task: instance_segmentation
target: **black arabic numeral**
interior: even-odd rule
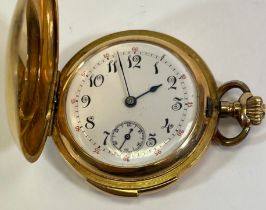
[[[131,55],[129,55],[128,58],[129,65],[128,68],[132,68],[132,66]]]
[[[114,60],[111,60],[108,65],[108,71],[109,73],[113,72],[116,73],[117,71],[117,60],[113,61]]]
[[[85,126],[88,130],[89,129],[93,129],[95,126],[94,117],[93,116],[87,117],[86,121],[88,122],[85,124]]]
[[[84,104],[86,105],[82,108],[85,108],[89,106],[91,101],[91,100],[90,96],[86,95],[84,95],[83,97],[82,95],[81,102]]]
[[[146,143],[147,146],[150,147],[154,147],[157,143],[156,136],[155,132],[154,134],[149,134],[149,137]]]
[[[107,140],[110,134],[109,132],[105,131],[104,132],[104,133],[106,136],[104,140],[103,145],[107,145]]]
[[[158,66],[159,62],[156,62],[154,66],[155,68],[155,74],[158,74],[159,72]]]
[[[174,125],[170,123],[169,124],[169,120],[167,117],[165,120],[165,125],[160,128],[162,129],[166,129],[168,134],[169,132],[170,134],[171,129],[174,128]]]
[[[182,109],[183,105],[183,104],[180,102],[184,99],[176,97],[173,99],[175,103],[172,105],[172,110],[174,111],[178,111]]]
[[[167,82],[171,85],[168,89],[168,90],[173,89],[177,89],[176,85],[175,87],[177,80],[178,79],[174,76],[169,76],[167,80]]]
[[[141,66],[140,64],[142,59],[140,55],[136,55],[131,58],[131,55],[129,55],[128,58],[129,65],[128,68],[139,68],[140,70]]]
[[[90,80],[90,87],[94,87],[92,86],[98,87],[102,86],[102,85],[104,82],[104,76],[102,74],[98,74],[100,75],[96,75],[94,78],[94,75],[91,75]]]

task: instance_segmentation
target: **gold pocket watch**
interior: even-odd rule
[[[58,71],[58,14],[56,0],[19,0],[13,22],[8,58],[8,96],[11,127],[27,160],[33,162],[37,160],[43,149],[47,136],[52,136],[62,156],[75,170],[91,184],[109,193],[125,196],[136,196],[143,192],[154,191],[168,185],[176,180],[201,157],[212,139],[223,145],[234,145],[242,141],[247,135],[251,126],[260,124],[265,114],[265,106],[261,98],[252,95],[247,85],[239,81],[228,82],[218,89],[215,80],[203,60],[189,47],[175,38],[156,32],[140,30],[120,32],[109,35],[92,42],[77,53],[68,63],[62,71]],[[224,137],[217,129],[219,117],[230,117],[237,118],[243,129],[239,135],[233,138]],[[239,100],[234,102],[221,101],[222,95],[232,88],[238,88],[244,92]]]

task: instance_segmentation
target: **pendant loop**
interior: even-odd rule
[[[237,119],[242,128],[243,128],[239,135],[235,137],[231,138],[225,137],[218,129],[214,137],[214,140],[219,143],[226,146],[230,146],[238,144],[244,140],[248,134],[251,128],[251,125],[259,125],[262,121],[265,115],[265,106],[261,97],[255,96],[252,95],[248,86],[244,83],[240,81],[231,81],[221,86],[218,90],[218,95],[220,102],[220,112],[219,114],[221,118],[229,117],[233,117]],[[240,89],[243,93],[239,99],[239,100],[234,102],[222,101],[221,100],[225,93],[234,88]]]

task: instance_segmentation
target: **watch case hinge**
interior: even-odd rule
[[[60,71],[57,71],[56,76],[55,83],[54,94],[52,104],[53,102],[53,107],[51,112],[52,115],[48,134],[50,136],[52,136],[53,132],[54,122],[58,107],[58,101],[59,91],[58,91],[60,83]]]

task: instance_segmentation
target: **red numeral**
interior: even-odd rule
[[[189,102],[185,104],[189,107],[192,107],[193,106],[193,102]]]
[[[178,79],[186,79],[186,75],[184,74]]]
[[[155,150],[155,155],[157,156],[161,154],[162,153],[161,150]]]
[[[139,50],[138,47],[134,47],[133,46],[132,51],[135,53]]]
[[[93,152],[97,154],[101,153],[100,152],[100,148],[98,147],[99,148],[95,148]]]
[[[75,129],[78,133],[79,132],[81,128],[79,127],[81,126],[76,126]]]
[[[177,130],[177,134],[178,136],[182,136],[184,134],[184,130]]]
[[[105,55],[104,53],[104,58],[108,60],[109,60],[110,56],[109,52],[108,54],[107,52]]]
[[[123,159],[123,161],[128,162],[130,161],[129,156],[127,154]]]
[[[74,99],[72,99],[71,102],[73,104],[75,104],[76,100]]]

